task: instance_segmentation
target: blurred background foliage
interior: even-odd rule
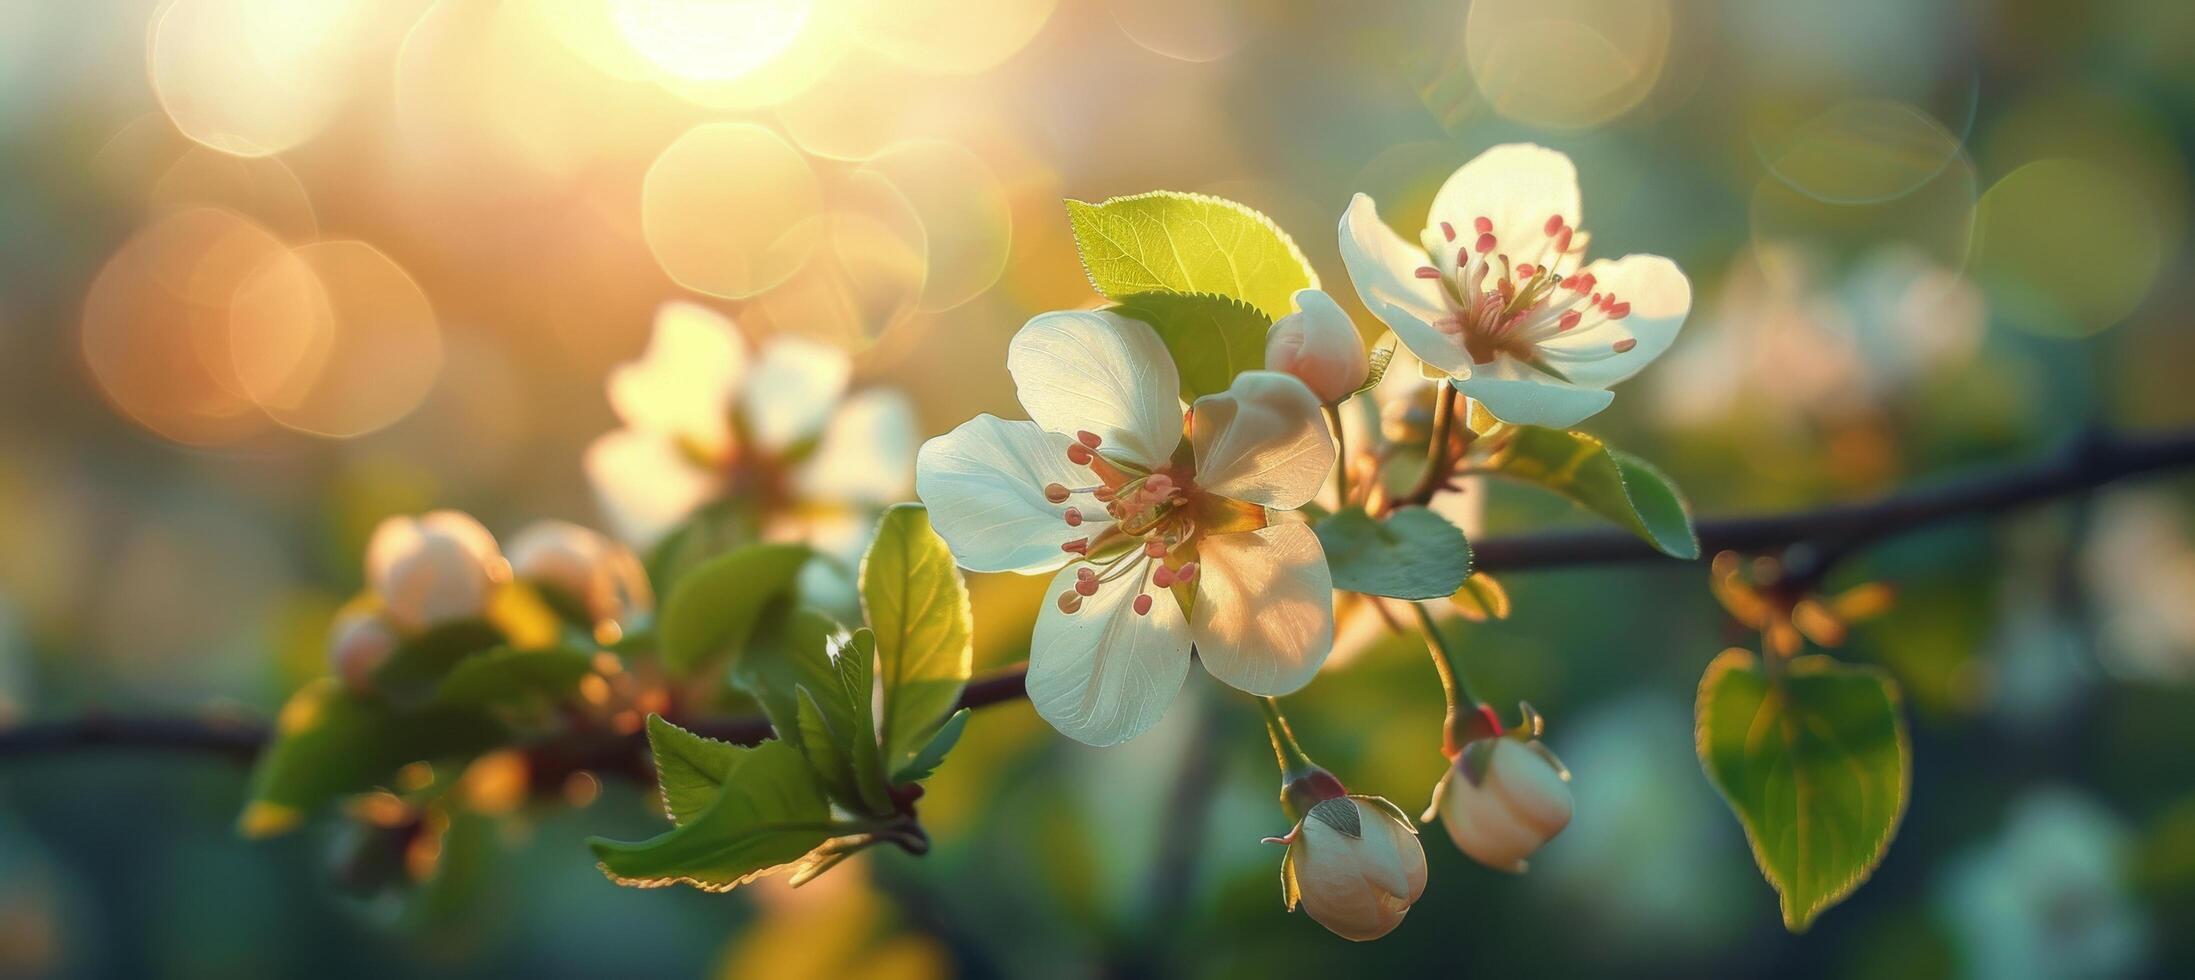
[[[0,0],[0,719],[150,711],[264,716],[324,664],[321,641],[376,519],[438,505],[466,508],[501,533],[539,516],[595,521],[579,454],[611,422],[602,377],[641,349],[657,304],[682,295],[728,311],[754,339],[800,333],[857,350],[859,377],[908,391],[926,436],[980,411],[1016,415],[1002,351],[1029,314],[1090,303],[1059,203],[1165,187],[1226,195],[1272,214],[1338,288],[1334,225],[1355,190],[1410,226],[1454,167],[1493,143],[1534,139],[1577,158],[1598,254],[1667,253],[1690,273],[1699,301],[1678,346],[1590,428],[1661,464],[1709,515],[1850,499],[1977,461],[2036,452],[2088,426],[2193,424],[2188,158],[2195,149],[2195,6],[2179,1],[1476,0],[1450,3],[1100,0],[437,0]],[[1024,704],[981,711],[923,804],[933,855],[871,854],[803,889],[623,891],[602,878],[578,841],[654,833],[650,794],[621,780],[563,786],[574,807],[458,816],[418,861],[415,890],[359,900],[330,883],[342,827],[248,845],[231,832],[245,771],[217,758],[99,755],[8,760],[0,770],[0,974],[544,974],[853,976],[1371,973],[1403,968],[1853,976],[2169,974],[2195,965],[2195,528],[2186,481],[2163,480],[1880,548],[1839,577],[1896,583],[1898,610],[1857,629],[1846,655],[1890,667],[1910,699],[1916,778],[1905,827],[1872,882],[1802,936],[1786,936],[1729,814],[1697,770],[1688,715],[1699,670],[1734,634],[1706,590],[1704,566],[1517,574],[1514,619],[1461,628],[1476,687],[1498,701],[1532,700],[1576,775],[1577,820],[1519,880],[1483,870],[1431,835],[1434,886],[1394,936],[1355,947],[1280,909],[1273,772],[1253,714],[1202,678],[1133,750],[1090,750],[1052,735]],[[1439,773],[1440,697],[1415,643],[1395,638],[1341,665],[1290,709],[1309,748],[1356,787],[1415,806]],[[1021,660],[1043,580],[976,577],[978,670]],[[1565,504],[1497,489],[1490,530],[1576,520]]]

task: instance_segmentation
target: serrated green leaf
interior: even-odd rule
[[[831,818],[829,804],[798,750],[783,741],[771,741],[747,750],[730,746],[730,762],[723,774],[722,789],[705,809],[672,830],[644,842],[619,842],[596,838],[589,841],[605,874],[621,885],[651,887],[682,883],[710,891],[723,891],[779,870],[796,870],[845,828]]]
[[[1239,372],[1263,369],[1266,335],[1273,321],[1266,314],[1240,300],[1215,294],[1146,292],[1121,297],[1117,312],[1149,324],[1165,344],[1176,365],[1182,400],[1192,402],[1200,396],[1226,391]]]
[[[449,706],[506,707],[535,702],[556,702],[572,694],[583,677],[592,670],[593,655],[583,651],[564,647],[528,650],[500,647],[461,660],[444,676],[434,696],[435,703]]]
[[[1681,559],[1697,559],[1700,551],[1688,507],[1674,485],[1649,463],[1612,448],[1588,434],[1533,426],[1515,426],[1503,438],[1503,444],[1488,458],[1487,469],[1561,493],[1589,510],[1627,527],[1661,552]]]
[[[510,734],[502,724],[477,709],[432,705],[406,711],[379,697],[363,697],[350,693],[336,679],[323,677],[297,690],[278,715],[272,739],[255,764],[245,807],[239,819],[239,831],[249,837],[266,837],[286,832],[301,823],[307,813],[340,795],[364,791],[386,783],[398,769],[413,762],[466,758],[501,743]]]
[[[798,747],[832,799],[857,807],[864,805],[841,734],[833,730],[808,688],[800,687],[796,689],[796,724],[799,732]]]
[[[1265,314],[1269,321],[1291,313],[1294,292],[1318,286],[1317,277],[1294,242],[1265,215],[1238,203],[1204,195],[1158,191],[1092,203],[1070,200],[1065,203],[1079,252],[1094,289],[1113,300],[1148,292],[1219,294],[1241,300]]]
[[[849,787],[856,792],[838,801],[850,809],[878,814],[889,809],[872,710],[874,636],[866,628],[849,634],[835,621],[813,610],[798,608],[767,616],[748,652],[733,666],[732,684],[756,698],[780,737],[807,755],[807,732],[800,723],[798,692],[804,688],[812,695],[830,732],[838,739],[836,759],[845,766],[843,780],[835,773],[824,776],[826,785]],[[817,757],[834,757],[833,753],[817,752]]]
[[[862,564],[860,574],[863,610],[875,635],[878,674],[882,682],[882,713],[877,725],[885,768],[902,769],[956,704],[972,670],[972,613],[966,585],[947,546],[931,527],[926,509],[919,505],[899,505],[886,512]]]
[[[1715,659],[1701,680],[1696,708],[1696,745],[1704,770],[1740,819],[1760,870],[1778,893],[1785,925],[1794,932],[1805,930],[1822,911],[1846,897],[1872,873],[1894,836],[1906,804],[1910,773],[1910,751],[1894,684],[1877,669],[1844,665],[1820,655],[1789,660],[1780,679],[1772,677],[1749,651],[1732,648]]]
[[[715,659],[737,659],[745,648],[765,610],[793,596],[798,573],[812,552],[799,544],[763,544],[743,547],[703,562],[680,579],[663,604],[656,628],[664,663],[675,672],[687,673]]]
[[[960,738],[971,713],[970,709],[961,708],[945,719],[906,763],[893,772],[891,780],[895,785],[918,782],[931,776]]]
[[[1471,553],[1461,530],[1439,515],[1418,506],[1400,508],[1382,519],[1373,519],[1361,508],[1349,508],[1326,516],[1313,526],[1324,549],[1335,589],[1412,600],[1449,597],[1463,584],[1470,572]]]
[[[696,734],[651,713],[646,724],[647,736],[656,767],[658,783],[667,816],[676,826],[688,822],[714,802],[727,776],[743,753],[742,747]]]

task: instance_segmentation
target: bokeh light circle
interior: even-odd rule
[[[807,159],[775,132],[751,123],[718,122],[693,127],[675,141],[650,165],[642,186],[641,216],[644,239],[664,271],[682,286],[706,294],[735,299],[756,295],[787,280],[808,260],[822,237],[822,228],[812,220],[821,210],[821,190]]]
[[[291,241],[316,237],[318,226],[315,209],[303,185],[287,165],[276,157],[238,157],[193,144],[153,182],[148,201],[156,212],[202,205],[224,207],[250,217]]]
[[[276,153],[305,141],[325,126],[346,93],[348,67],[373,12],[371,4],[357,0],[299,3],[288,0],[172,0],[154,16],[148,34],[147,65],[153,92],[176,127],[193,140],[223,152],[252,157]]]
[[[1972,163],[1962,153],[1954,156],[1938,173],[1903,196],[1884,202],[1834,203],[1796,189],[1771,174],[1760,179],[1750,199],[1749,216],[1754,250],[1770,280],[1787,289],[1804,290],[1814,281],[1809,269],[1781,266],[1777,256],[1820,256],[1841,267],[1887,246],[1910,247],[1935,266],[1952,271],[1965,270],[1971,249],[1978,187]],[[1782,244],[1796,245],[1797,249],[1777,248]]]
[[[1057,0],[860,0],[853,21],[858,39],[865,48],[906,67],[931,74],[976,74],[993,68],[1027,46],[1051,16]]]
[[[918,309],[923,312],[940,312],[962,305],[990,288],[1000,278],[1011,250],[1013,227],[1011,204],[1003,184],[979,156],[961,145],[939,140],[915,140],[896,144],[866,161],[856,174],[879,177],[904,196],[920,219],[925,234],[928,272]]]
[[[234,443],[265,429],[265,420],[243,394],[228,361],[226,326],[231,294],[260,262],[285,250],[269,231],[232,212],[214,208],[190,208],[160,216],[119,248],[92,280],[82,312],[79,340],[85,364],[102,395],[121,413],[156,434],[185,445],[212,446]]]
[[[1121,31],[1138,45],[1156,54],[1182,61],[1195,63],[1212,62],[1232,54],[1247,44],[1255,13],[1252,5],[1244,0],[1206,0],[1196,3],[1181,3],[1174,0],[1108,0],[1107,8]]]
[[[235,292],[229,325],[236,376],[260,408],[278,423],[309,434],[346,438],[378,430],[405,416],[423,400],[440,372],[444,355],[441,331],[431,304],[412,278],[386,254],[359,240],[337,240],[300,245],[259,266]]]
[[[677,78],[701,82],[724,81],[751,73],[782,54],[800,36],[813,6],[812,0],[612,0],[609,17],[621,37],[636,52]]]
[[[917,313],[928,275],[927,237],[918,214],[902,193],[878,175],[857,173],[833,194],[832,210],[813,219],[822,227],[826,246],[790,280],[756,299],[768,335],[793,334],[854,350],[861,349]]]
[[[1617,118],[1644,100],[1660,78],[1670,48],[1672,15],[1667,0],[1473,0],[1465,17],[1464,46],[1472,77],[1487,102],[1503,117],[1558,128],[1586,128]]]
[[[1834,105],[1795,128],[1776,149],[1763,152],[1770,172],[1796,190],[1829,203],[1852,204],[1887,201],[1911,192],[1940,173],[1960,152],[1962,140],[1925,111],[1903,102],[1881,99],[1854,99]]]
[[[2142,303],[2163,262],[2162,230],[2153,204],[2119,175],[2089,163],[2068,159],[2045,159],[2026,164],[2001,178],[1982,195],[1976,229],[1976,271],[1995,308],[2014,324],[2047,334],[2074,336],[2091,334],[2118,323]]]

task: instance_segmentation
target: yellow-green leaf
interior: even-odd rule
[[[246,804],[239,821],[239,831],[250,838],[272,836],[295,828],[314,809],[341,795],[365,791],[386,783],[398,769],[413,762],[466,758],[498,744],[510,736],[505,727],[489,715],[473,708],[430,704],[414,709],[401,709],[383,698],[351,694],[336,679],[323,677],[299,689],[279,712],[272,740],[255,765]]]
[[[645,888],[680,883],[711,891],[723,891],[779,870],[796,871],[844,828],[832,819],[829,804],[799,752],[785,741],[770,741],[750,749],[729,747],[729,764],[723,773],[721,790],[704,810],[667,832],[644,842],[620,842],[597,838],[588,841],[606,875],[619,884]]]
[[[800,569],[812,554],[805,546],[794,544],[749,545],[704,562],[682,577],[663,603],[656,630],[664,663],[675,671],[688,672],[715,658],[738,658],[766,609],[792,593]]]
[[[1803,932],[1822,911],[1846,897],[1874,871],[1894,835],[1906,805],[1910,775],[1910,750],[1894,684],[1879,669],[1844,665],[1820,655],[1793,659],[1774,677],[1749,650],[1730,649],[1713,660],[1700,683],[1696,708],[1696,745],[1704,769],[1739,818],[1763,875],[1777,891],[1787,929]]]
[[[1674,485],[1654,467],[1585,433],[1532,426],[1516,426],[1509,429],[1487,461],[1489,470],[1560,493],[1588,509],[1628,528],[1663,553],[1683,559],[1698,559],[1700,551],[1688,507]]]
[[[1067,201],[1070,224],[1085,268],[1096,291],[1113,299],[1151,292],[1216,294],[1242,300],[1273,320],[1292,312],[1295,291],[1318,286],[1317,277],[1294,242],[1266,216],[1239,203],[1199,194],[1159,191],[1092,203]]]
[[[1176,364],[1182,400],[1192,402],[1200,396],[1225,391],[1240,372],[1263,369],[1265,341],[1273,319],[1241,300],[1215,294],[1151,292],[1120,297],[1119,313],[1147,322],[1159,336]]]
[[[931,527],[926,509],[919,505],[899,505],[886,512],[860,570],[862,603],[875,638],[878,659],[876,670],[882,681],[882,714],[877,724],[886,770],[898,771],[921,750],[932,732],[955,707],[972,670],[972,612],[966,586],[947,546]]]

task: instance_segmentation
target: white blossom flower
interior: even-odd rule
[[[1643,254],[1583,263],[1588,235],[1579,227],[1581,207],[1575,168],[1564,154],[1533,145],[1509,144],[1490,149],[1456,171],[1438,191],[1419,244],[1411,244],[1382,223],[1369,196],[1355,195],[1340,224],[1340,250],[1361,299],[1418,357],[1497,417],[1509,423],[1569,427],[1597,413],[1613,400],[1609,387],[1630,377],[1670,346],[1690,308],[1690,284],[1672,261]]]
[[[1265,369],[1297,376],[1326,404],[1337,404],[1361,387],[1369,374],[1368,351],[1346,312],[1325,292],[1311,287],[1294,293],[1295,312],[1279,319],[1269,328],[1265,353]]]
[[[624,427],[600,437],[586,452],[585,469],[617,535],[643,548],[653,544],[703,504],[736,493],[783,512],[795,504],[870,508],[902,499],[916,439],[911,408],[902,393],[872,388],[848,395],[852,361],[838,348],[784,336],[765,344],[753,360],[732,321],[709,309],[676,301],[659,309],[650,343],[640,359],[615,368],[607,383],[609,400]]]
[[[1425,857],[1414,826],[1392,804],[1381,798],[1351,795],[1337,798],[1355,808],[1360,833],[1353,838],[1318,816],[1307,816],[1283,839],[1290,849],[1284,872],[1291,911],[1298,902],[1313,919],[1337,935],[1355,941],[1375,940],[1394,930],[1423,892],[1428,878]]]
[[[418,632],[446,622],[484,616],[494,587],[509,576],[509,568],[491,534],[475,518],[454,510],[437,510],[415,518],[400,516],[386,518],[372,533],[365,557],[368,584],[380,601],[382,614],[401,631]]]
[[[595,530],[563,521],[541,520],[523,529],[510,541],[509,558],[515,576],[554,593],[576,605],[595,623],[622,623],[635,614],[653,610],[654,594],[640,560],[630,549]]]
[[[1486,867],[1515,873],[1525,871],[1527,858],[1567,827],[1574,812],[1568,770],[1536,739],[1527,741],[1512,736],[1496,735],[1467,742],[1435,787],[1432,802],[1422,819],[1430,823],[1437,815],[1460,850]]]
[[[1054,312],[1031,319],[1011,342],[1007,365],[1031,422],[981,415],[922,446],[917,465],[917,492],[960,565],[974,571],[1051,572],[1056,600],[1040,610],[1032,641],[1027,690],[1037,711],[1063,733],[1092,745],[1117,744],[1149,728],[1162,715],[1186,677],[1192,644],[1208,672],[1251,694],[1282,695],[1298,689],[1314,675],[1332,645],[1331,582],[1322,547],[1309,526],[1285,513],[1311,500],[1329,473],[1335,452],[1315,395],[1293,376],[1263,371],[1241,373],[1226,392],[1199,398],[1184,421],[1175,365],[1157,334],[1146,324],[1107,312]]]

